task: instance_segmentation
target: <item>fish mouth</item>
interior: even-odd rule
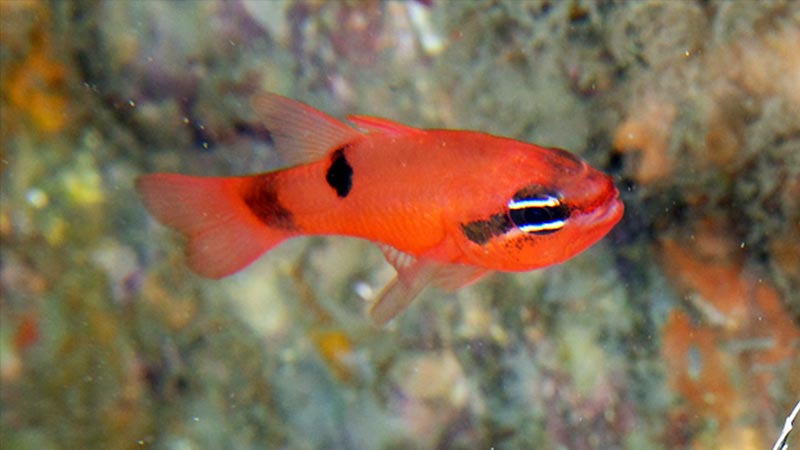
[[[610,205],[598,216],[597,220],[603,222],[610,222],[615,224],[617,222],[621,219],[624,213],[624,205],[619,198],[617,193],[613,199]]]
[[[580,216],[580,222],[583,224],[598,226],[607,224],[612,226],[620,220],[624,213],[624,204],[619,198],[619,191],[614,187],[605,198],[593,205],[588,213]]]

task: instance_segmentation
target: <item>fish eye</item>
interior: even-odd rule
[[[509,216],[513,224],[520,230],[526,233],[541,235],[553,233],[564,227],[570,215],[570,211],[568,207],[561,199],[560,195],[542,190],[535,186],[519,190],[508,203]]]

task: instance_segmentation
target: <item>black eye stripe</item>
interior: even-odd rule
[[[469,240],[480,245],[487,243],[492,237],[503,235],[514,227],[507,214],[502,213],[491,215],[488,220],[479,220],[461,224],[462,231]]]
[[[519,190],[506,205],[507,210],[493,214],[486,220],[477,220],[460,224],[463,234],[471,241],[479,245],[485,244],[492,238],[503,235],[516,228],[528,235],[546,235],[557,231],[565,225],[570,215],[570,209],[562,199],[560,195],[547,190],[537,185],[532,185]]]
[[[526,233],[541,234],[548,234],[559,230],[564,226],[569,216],[569,209],[563,206],[556,207],[531,207],[527,208],[510,210],[510,217],[512,222],[522,231]]]
[[[528,198],[515,196],[508,204],[509,210],[517,210],[529,208],[537,208],[556,207],[561,205],[560,199],[556,197],[548,195],[538,195]]]
[[[525,233],[536,234],[549,234],[561,229],[565,224],[570,215],[570,211],[566,204],[562,202],[559,195],[545,191],[537,186],[529,186],[517,192],[508,204],[510,220],[518,228]]]

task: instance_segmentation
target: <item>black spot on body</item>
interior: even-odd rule
[[[326,181],[336,192],[338,197],[343,198],[348,195],[352,187],[352,180],[353,170],[346,158],[344,152],[347,147],[343,147],[333,152],[331,159],[331,164],[326,174]]]
[[[489,241],[493,237],[504,234],[513,228],[513,225],[506,214],[501,213],[490,216],[488,220],[479,220],[461,224],[462,231],[469,240],[477,244],[482,245]]]
[[[277,191],[273,177],[270,173],[259,177],[248,189],[243,196],[244,201],[256,217],[266,225],[275,228],[291,231],[297,230],[298,228],[294,221],[293,214],[278,201]]]

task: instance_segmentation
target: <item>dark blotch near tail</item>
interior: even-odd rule
[[[514,227],[509,218],[506,214],[502,213],[490,216],[488,220],[479,220],[461,224],[462,231],[467,238],[477,244],[482,245],[489,241],[492,237],[504,234]]]
[[[272,176],[268,174],[260,176],[254,180],[243,196],[244,201],[256,216],[267,226],[279,229],[290,231],[297,230],[297,226],[294,221],[292,213],[280,203],[277,196],[277,192],[274,180]]]
[[[352,187],[352,180],[353,170],[346,158],[344,153],[346,146],[334,151],[331,157],[331,164],[326,174],[326,181],[336,192],[339,198],[343,198],[348,195]]]

